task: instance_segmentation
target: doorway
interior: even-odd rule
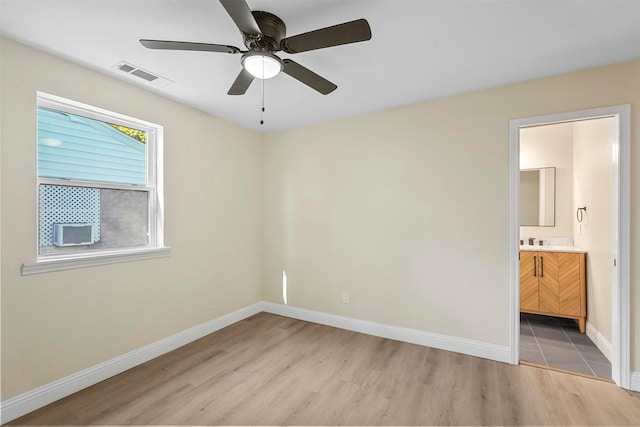
[[[510,122],[510,237],[511,260],[510,265],[512,331],[511,338],[511,363],[518,364],[520,360],[520,337],[521,327],[531,327],[531,322],[554,320],[524,318],[521,326],[520,302],[520,267],[519,263],[520,215],[520,174],[521,132],[545,126],[578,123],[582,126],[586,121],[607,118],[613,123],[612,129],[610,153],[612,172],[611,196],[605,208],[610,209],[611,225],[606,232],[613,248],[600,263],[607,263],[610,279],[606,281],[611,283],[610,296],[610,307],[606,307],[608,318],[599,322],[606,329],[610,328],[610,332],[598,335],[596,326],[598,312],[591,303],[592,315],[591,335],[602,341],[597,344],[610,343],[611,377],[620,387],[630,388],[630,317],[629,313],[630,247],[629,237],[630,227],[630,166],[629,162],[630,128],[630,107],[625,105],[605,108],[514,120]],[[582,224],[572,224],[571,236],[578,238],[575,247],[585,243],[584,236],[580,235]],[[589,315],[587,311],[587,325],[589,325]],[[560,235],[564,232],[556,230]]]

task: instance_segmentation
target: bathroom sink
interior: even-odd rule
[[[577,252],[575,253],[587,252],[581,249],[571,246],[549,245],[545,246],[533,245],[520,245],[520,250],[538,251],[559,252]]]

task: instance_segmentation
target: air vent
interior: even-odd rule
[[[158,86],[166,86],[174,82],[158,75],[145,70],[126,62],[122,61],[114,66],[118,70],[128,74],[144,80]]]
[[[159,78],[158,77],[158,76],[146,72],[139,69],[133,70],[130,74],[137,76],[144,79],[148,81],[153,81]]]
[[[129,65],[125,63],[122,63],[118,65],[118,69],[127,73],[131,73],[130,72],[135,70],[136,68]]]

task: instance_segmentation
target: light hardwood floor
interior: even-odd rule
[[[356,333],[264,313],[254,316],[16,420],[13,425],[405,425],[640,425],[640,393],[625,391],[610,383],[527,366],[516,366]]]

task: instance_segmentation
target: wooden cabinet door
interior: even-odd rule
[[[540,311],[546,313],[560,313],[560,300],[559,296],[560,292],[559,273],[559,257],[560,253],[552,252],[540,252],[536,254],[539,256],[538,265],[539,293],[539,299]]]
[[[537,311],[539,310],[537,260],[537,252],[522,251],[520,254],[520,309],[523,311]]]
[[[584,333],[586,326],[586,272],[585,267],[586,253],[580,253],[534,251],[520,251],[520,311],[575,319],[579,321],[580,332]]]
[[[577,253],[559,253],[559,296],[558,294],[559,304],[558,311],[560,314],[577,316],[585,315],[582,312],[582,301],[584,297],[582,290],[581,273],[584,269],[580,259],[584,259],[584,255]]]

